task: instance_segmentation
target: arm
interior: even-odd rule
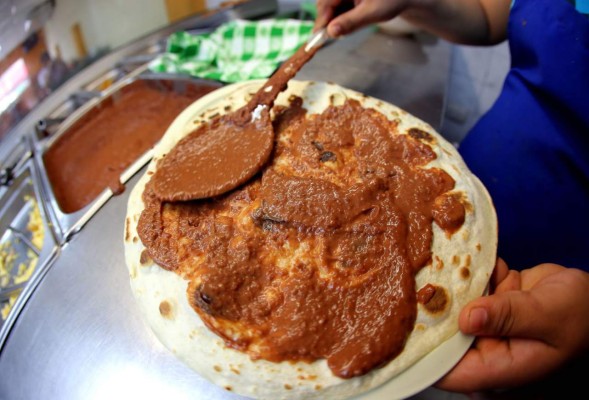
[[[496,288],[491,295],[479,298],[468,304],[460,313],[459,324],[462,333],[477,335],[475,344],[449,374],[435,385],[442,389],[461,392],[509,388],[537,381],[549,375],[576,358],[587,354],[589,341],[589,274],[580,270],[562,267],[554,264],[543,264],[521,272],[509,270],[503,261],[499,259],[492,282]]]
[[[328,26],[328,34],[335,37],[347,34],[369,24],[388,20],[400,15],[414,24],[453,42],[469,44],[496,44],[505,38],[511,0],[357,0],[317,0],[318,16],[316,22],[316,27]],[[344,5],[353,3],[355,5],[351,10],[338,15],[337,9]]]

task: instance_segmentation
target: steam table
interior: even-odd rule
[[[183,364],[161,345],[142,318],[130,290],[128,274],[124,259],[123,233],[128,195],[145,168],[128,183],[124,194],[112,198],[98,211],[82,230],[67,243],[19,317],[0,355],[0,398],[14,400],[27,399],[165,399],[235,399],[239,397],[207,382]],[[396,104],[439,129],[443,111],[450,56],[450,44],[420,34],[415,37],[394,37],[369,29],[340,40],[324,48],[299,73],[295,79],[329,81]],[[419,398],[449,398],[447,394],[428,388]]]

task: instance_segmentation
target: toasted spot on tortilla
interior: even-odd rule
[[[460,257],[456,255],[455,254],[452,258],[452,264],[456,266],[459,265],[460,261]]]
[[[435,268],[438,270],[442,270],[444,266],[444,263],[442,259],[437,256],[435,256],[436,264],[435,263]]]
[[[137,243],[138,241],[138,237],[134,236],[132,239],[133,243]]]
[[[467,280],[470,276],[470,271],[468,267],[462,267],[460,270],[460,275],[463,279]]]
[[[459,191],[461,192],[455,192],[454,194],[459,197],[460,201],[464,207],[465,211],[468,213],[473,213],[474,211],[474,205],[470,202],[468,197],[466,193],[463,191]]]
[[[125,221],[125,241],[129,241],[130,237],[130,218],[126,218]]]
[[[146,248],[141,252],[140,257],[140,263],[142,266],[146,266],[152,263],[153,261],[149,255],[149,254]]]
[[[232,391],[233,390],[231,386],[225,386],[224,388],[228,391]]]
[[[475,247],[477,250],[478,251],[480,252],[482,247],[481,248],[481,244],[479,243],[477,243]]]
[[[167,319],[173,319],[173,318],[174,311],[172,305],[166,300],[165,300],[160,303],[159,307],[159,311],[162,316],[163,317]]]
[[[470,254],[468,254],[465,256],[465,260],[464,267],[469,267],[471,264],[471,258]]]
[[[216,365],[215,364],[214,369],[216,372],[221,372],[222,370],[222,368],[220,366]]]
[[[435,141],[432,135],[427,132],[422,130],[418,128],[410,128],[408,132],[408,135],[413,138],[424,142],[431,143]]]
[[[292,386],[288,384],[284,384],[284,388],[287,390],[292,390]]]

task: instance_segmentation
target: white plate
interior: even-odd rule
[[[406,370],[385,383],[365,393],[353,398],[357,400],[390,400],[406,398],[418,393],[429,387],[436,382],[452,369],[463,356],[469,348],[474,340],[474,336],[467,336],[459,332],[453,336]]]

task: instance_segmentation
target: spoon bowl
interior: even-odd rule
[[[279,68],[254,95],[246,105],[228,114],[216,118],[200,127],[177,143],[167,156],[160,160],[157,170],[152,178],[154,193],[161,201],[189,201],[217,196],[225,193],[243,184],[256,175],[269,159],[274,145],[274,133],[270,116],[270,111],[279,93],[286,89],[289,81],[328,39],[326,29],[319,31]]]

